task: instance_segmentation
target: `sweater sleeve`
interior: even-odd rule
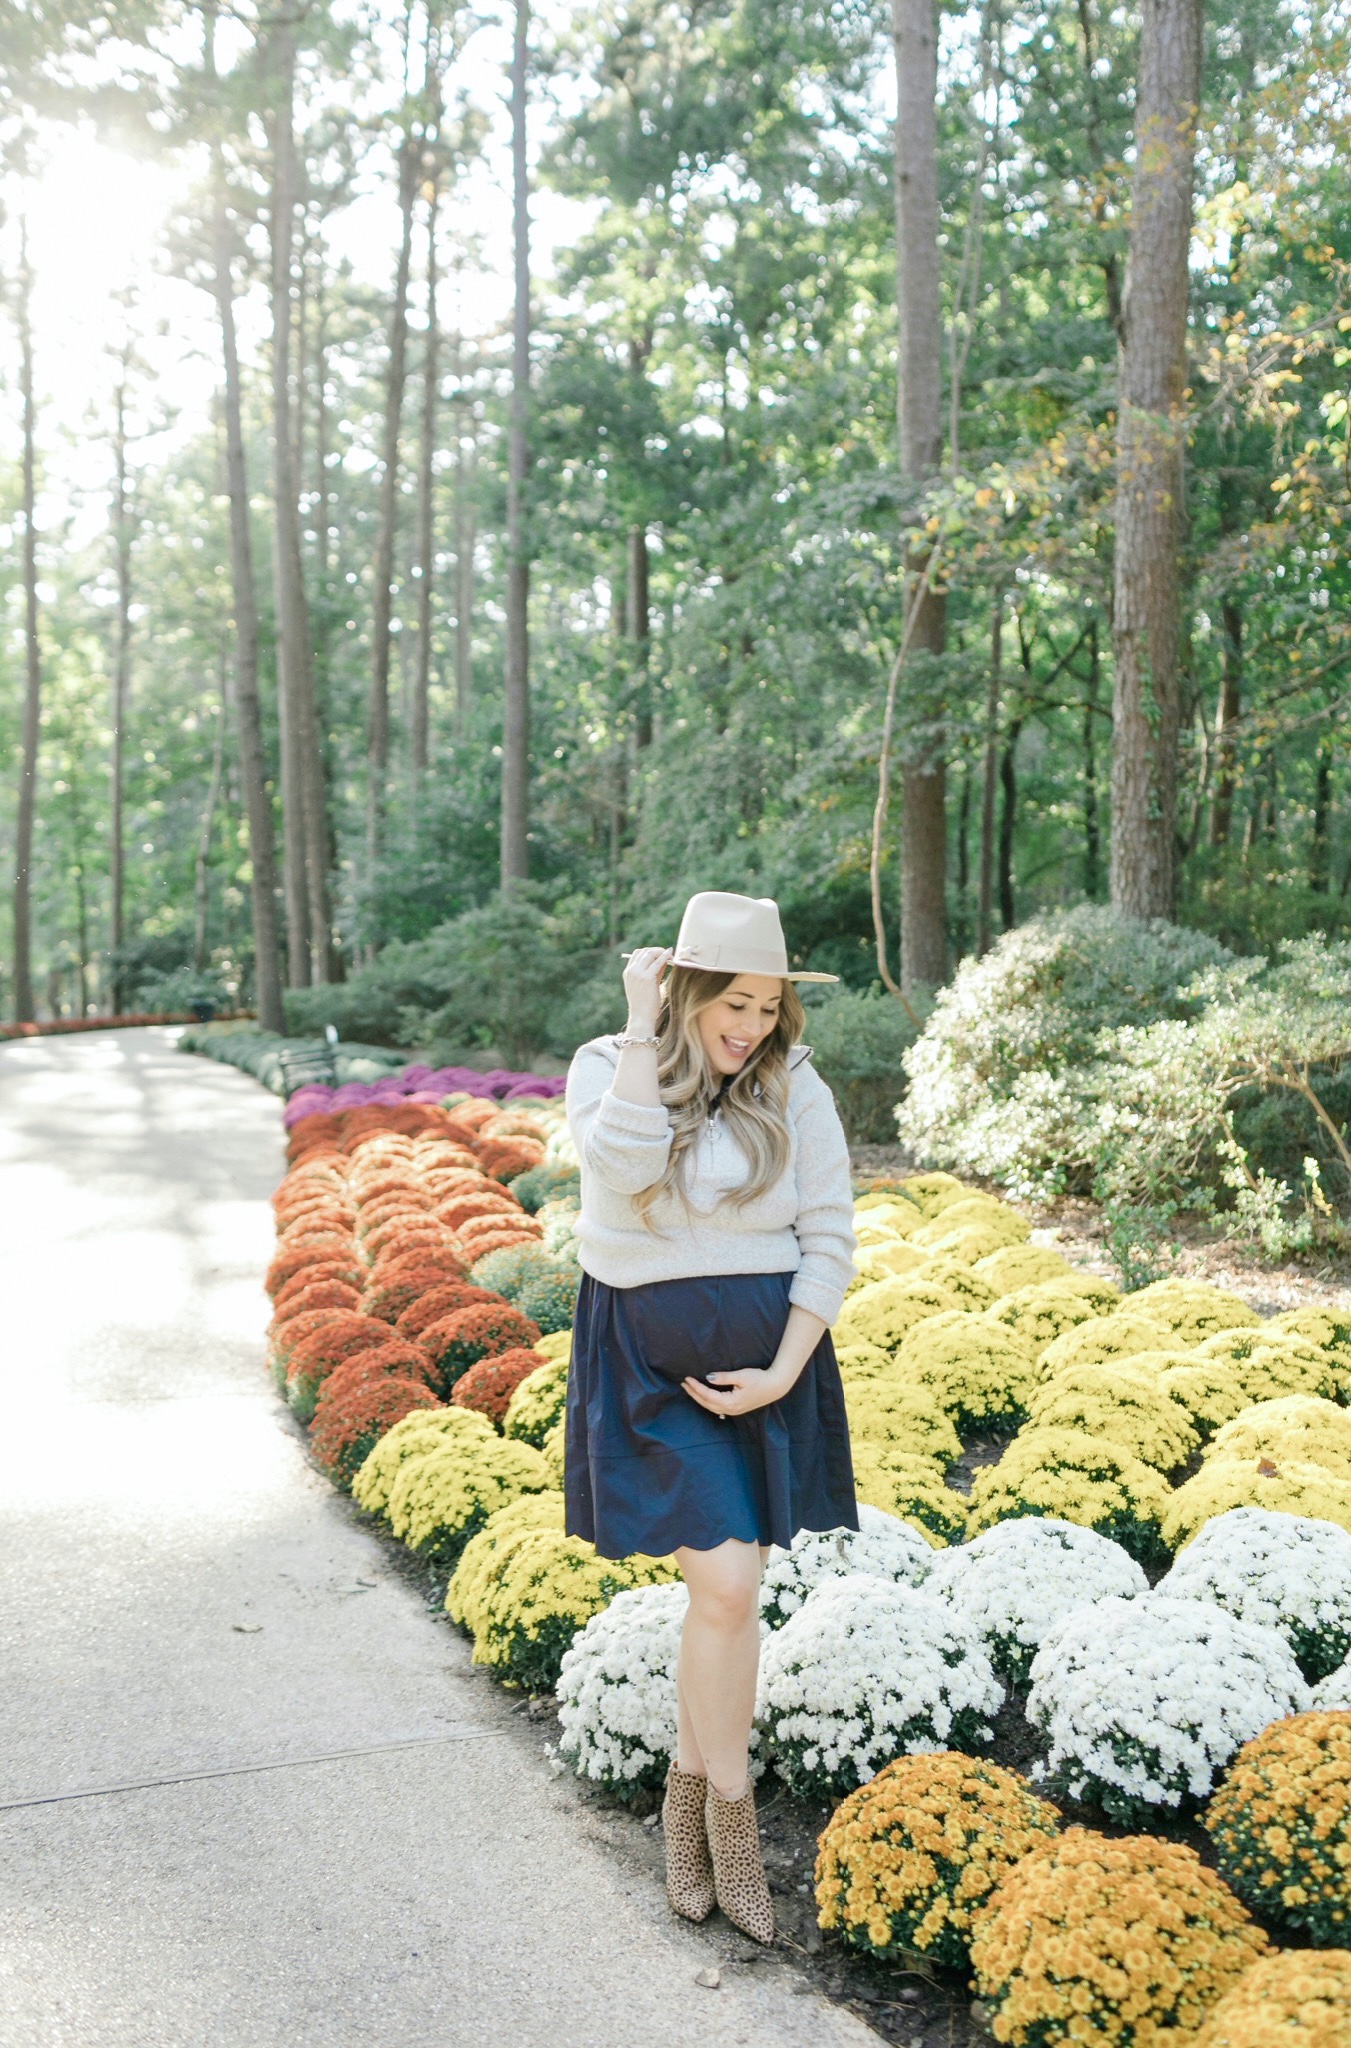
[[[802,1258],[790,1288],[790,1300],[832,1325],[840,1314],[846,1288],[855,1275],[852,1258],[855,1242],[849,1154],[843,1129],[830,1089],[805,1062],[796,1079],[803,1099],[800,1108],[793,1104],[798,1136],[797,1159],[798,1212],[795,1226]]]
[[[585,1045],[576,1052],[569,1070],[566,1093],[567,1119],[583,1172],[591,1174],[619,1194],[636,1195],[654,1184],[662,1176],[673,1139],[666,1107],[648,1107],[616,1098],[611,1089],[615,1065],[594,1045]]]

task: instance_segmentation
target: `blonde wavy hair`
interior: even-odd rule
[[[658,1022],[658,1078],[661,1103],[669,1110],[674,1140],[661,1178],[633,1199],[647,1227],[655,1229],[649,1212],[662,1196],[673,1191],[686,1198],[686,1166],[722,1081],[711,1070],[698,1029],[698,1018],[737,980],[736,974],[676,966],[666,976]],[[726,1198],[739,1208],[759,1198],[785,1171],[790,1155],[787,1115],[790,1080],[787,1053],[801,1039],[806,1014],[791,982],[784,979],[777,1021],[727,1086],[721,1113],[751,1165],[747,1181]]]

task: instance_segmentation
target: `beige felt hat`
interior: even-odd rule
[[[840,978],[832,974],[790,970],[777,903],[772,899],[758,899],[731,893],[711,891],[695,894],[686,905],[671,965],[717,972],[749,973],[811,983],[834,983]]]

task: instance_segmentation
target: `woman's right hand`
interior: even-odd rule
[[[629,958],[623,973],[623,982],[628,1004],[628,1030],[635,1035],[650,1036],[656,1031],[660,1008],[662,976],[672,957],[672,948],[649,947],[636,950]]]

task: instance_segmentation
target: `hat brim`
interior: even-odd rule
[[[819,972],[786,970],[782,973],[774,972],[766,978],[777,978],[795,982],[822,984],[839,983],[839,975]],[[768,971],[758,968],[744,969],[719,966],[711,971],[724,972],[734,975],[739,972],[760,973]],[[669,964],[699,971],[710,971],[698,963],[674,960]],[[632,958],[634,952],[625,952],[620,956],[625,960]]]

